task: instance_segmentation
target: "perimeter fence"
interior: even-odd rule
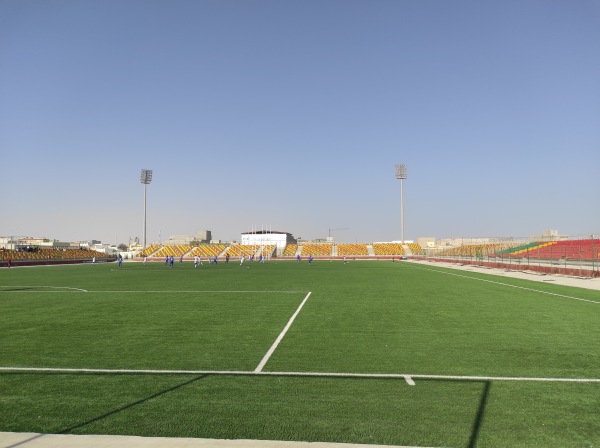
[[[558,272],[557,268],[566,273],[573,271],[591,271],[591,274],[586,273],[582,275],[591,276],[600,276],[600,239],[596,233],[571,237],[497,238],[452,238],[437,240],[435,247],[424,247],[421,255],[416,255],[424,258],[470,264],[504,265],[512,269],[534,270],[544,272]]]

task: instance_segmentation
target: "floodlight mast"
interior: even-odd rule
[[[405,241],[404,236],[404,217],[403,194],[403,182],[407,177],[407,168],[406,164],[396,164],[396,178],[400,180],[400,198],[401,220],[401,241],[403,245]]]
[[[140,181],[144,186],[144,216],[143,239],[143,252],[146,248],[146,195],[147,185],[151,183],[152,177],[152,170],[142,169],[141,172]]]

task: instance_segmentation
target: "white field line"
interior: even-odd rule
[[[459,274],[451,272],[442,271],[435,269],[419,266],[410,266],[413,268],[426,270],[443,274],[455,276],[489,283],[520,289],[526,290],[543,294],[564,298],[586,302],[597,304],[600,304],[600,302],[581,298],[544,291],[533,288],[524,287],[496,281],[479,278],[466,275]]]
[[[258,294],[263,293],[290,294],[297,294],[305,291],[295,291],[255,290],[105,290],[98,290],[96,291],[87,291],[93,293],[212,293],[216,294],[221,293],[254,293]]]
[[[404,378],[408,385],[413,386],[415,386],[415,383],[411,376],[407,375],[404,375]]]
[[[57,290],[55,291],[44,291],[47,292],[65,292],[65,290],[68,292],[72,291],[73,292],[90,292],[84,289],[71,287],[42,286],[20,285],[4,285],[0,287],[0,292],[29,292],[25,290],[17,291],[10,290],[10,288],[48,288]]]
[[[377,379],[403,379],[409,384],[416,379],[451,380],[460,381],[501,381],[524,382],[555,382],[578,383],[600,383],[600,378],[567,378],[545,377],[516,377],[494,376],[473,376],[418,374],[372,373],[314,372],[287,372],[265,371],[191,370],[120,369],[71,368],[23,367],[0,367],[0,372],[32,372],[42,373],[46,372],[59,373],[87,373],[110,374],[175,374],[204,375],[275,376],[302,377],[356,378]]]
[[[310,296],[312,292],[308,292],[306,296],[299,306],[275,341],[256,368],[254,372],[256,373],[260,373],[268,361],[283,338],[291,326],[293,322]]]
[[[267,290],[269,291],[257,290],[87,290],[78,288],[45,286],[9,286],[5,285],[0,287],[0,292],[31,292],[25,290],[13,291],[8,288],[50,288],[57,289],[57,291],[44,291],[47,292],[65,292],[64,289],[68,292],[104,293],[212,293],[265,293],[288,294],[297,294],[305,291],[275,291]]]

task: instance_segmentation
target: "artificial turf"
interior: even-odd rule
[[[326,377],[328,373],[383,373],[503,377],[600,378],[600,300],[600,292],[473,273],[454,275],[452,270],[388,261],[315,262],[271,261],[264,263],[205,265],[198,269],[186,261],[169,268],[162,263],[125,263],[122,269],[113,264],[7,269],[0,270],[0,367],[27,367],[241,371],[249,374],[146,374],[0,371],[0,431],[322,441],[425,446],[488,447],[580,447],[600,445],[600,383],[514,382],[492,380],[418,379],[413,387],[401,379]],[[310,297],[264,367],[264,372],[317,372],[322,376],[259,376],[251,374],[309,292]]]

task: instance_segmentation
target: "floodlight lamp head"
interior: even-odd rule
[[[150,184],[150,183],[152,179],[152,170],[144,169],[142,169],[141,172],[140,182],[143,184]]]
[[[406,164],[397,164],[396,167],[396,178],[399,179],[406,179],[407,177],[407,168]]]

